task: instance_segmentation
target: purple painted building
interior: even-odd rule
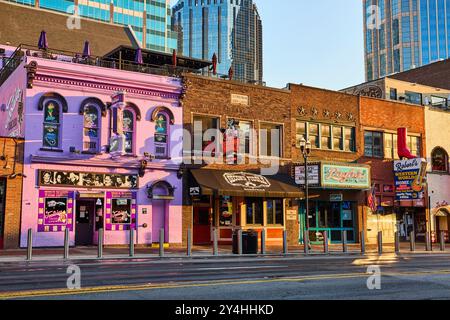
[[[98,230],[104,229],[104,245],[123,245],[129,243],[130,230],[135,229],[135,243],[148,245],[158,241],[160,230],[164,230],[165,242],[171,244],[182,244],[182,179],[180,168],[182,161],[182,109],[178,100],[183,91],[180,78],[156,74],[168,74],[169,67],[161,64],[157,67],[145,64],[145,60],[151,58],[149,52],[144,52],[144,64],[139,64],[110,57],[81,57],[77,55],[47,50],[23,48],[12,55],[16,65],[0,83],[0,95],[10,96],[19,91],[23,96],[23,108],[0,113],[0,135],[8,135],[7,130],[16,130],[15,135],[25,138],[23,191],[20,247],[26,246],[28,229],[32,230],[35,247],[63,246],[64,240],[64,230],[70,230],[70,246],[94,245],[98,242]],[[15,119],[14,129],[9,124]]]

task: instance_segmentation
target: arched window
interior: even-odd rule
[[[99,152],[101,134],[100,133],[100,123],[99,109],[96,105],[92,104],[88,104],[84,106],[83,115],[83,151],[86,152],[95,153]]]
[[[60,133],[61,135],[61,106],[57,101],[53,100],[49,100],[44,103],[44,110],[43,133],[43,148],[50,148],[61,149]]]
[[[133,154],[134,152],[134,141],[135,121],[135,117],[134,112],[128,109],[123,110],[123,133],[125,136],[125,152],[128,154]]]
[[[168,138],[169,134],[168,123],[168,116],[163,112],[159,112],[156,117],[155,122],[155,134],[154,138],[155,142],[155,156],[164,158],[168,156]]]
[[[448,156],[447,152],[443,149],[439,147],[435,149],[434,149],[431,156],[432,158],[432,171],[448,172]]]

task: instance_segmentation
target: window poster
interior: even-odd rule
[[[66,228],[73,232],[73,216],[74,192],[64,191],[53,191],[39,190],[39,201],[38,224],[38,232],[63,232]]]
[[[106,192],[106,198],[105,229],[108,231],[121,231],[125,230],[136,229],[137,221],[136,222],[137,214],[137,201],[136,203],[137,196],[137,192]]]

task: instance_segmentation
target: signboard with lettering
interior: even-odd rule
[[[238,172],[236,173],[225,173],[224,176],[225,181],[229,184],[236,187],[242,187],[247,190],[263,190],[270,187],[271,184],[266,177],[259,175],[250,173],[242,172]]]
[[[423,199],[424,195],[424,180],[426,172],[427,163],[425,159],[417,158],[413,159],[394,161],[394,174],[395,184],[396,200],[416,200]]]
[[[249,96],[237,94],[231,94],[231,103],[234,104],[238,104],[247,106],[250,104],[249,101]]]
[[[66,228],[73,232],[74,209],[74,197],[75,193],[71,191],[61,191],[39,190],[39,201],[38,224],[38,232],[63,232]]]
[[[318,164],[311,164],[313,165],[308,164],[308,186],[313,187],[319,187],[320,185],[320,165]],[[299,165],[294,167],[294,173],[295,183],[299,185],[305,185],[305,166],[303,165]]]
[[[370,167],[361,165],[344,164],[322,163],[321,174],[321,183],[323,188],[340,189],[357,189],[361,190],[366,189],[370,189],[371,184]]]
[[[330,194],[330,202],[342,202],[343,200],[343,194]]]

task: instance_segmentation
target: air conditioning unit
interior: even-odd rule
[[[155,156],[158,157],[167,157],[167,145],[165,144],[156,144],[155,147]]]

